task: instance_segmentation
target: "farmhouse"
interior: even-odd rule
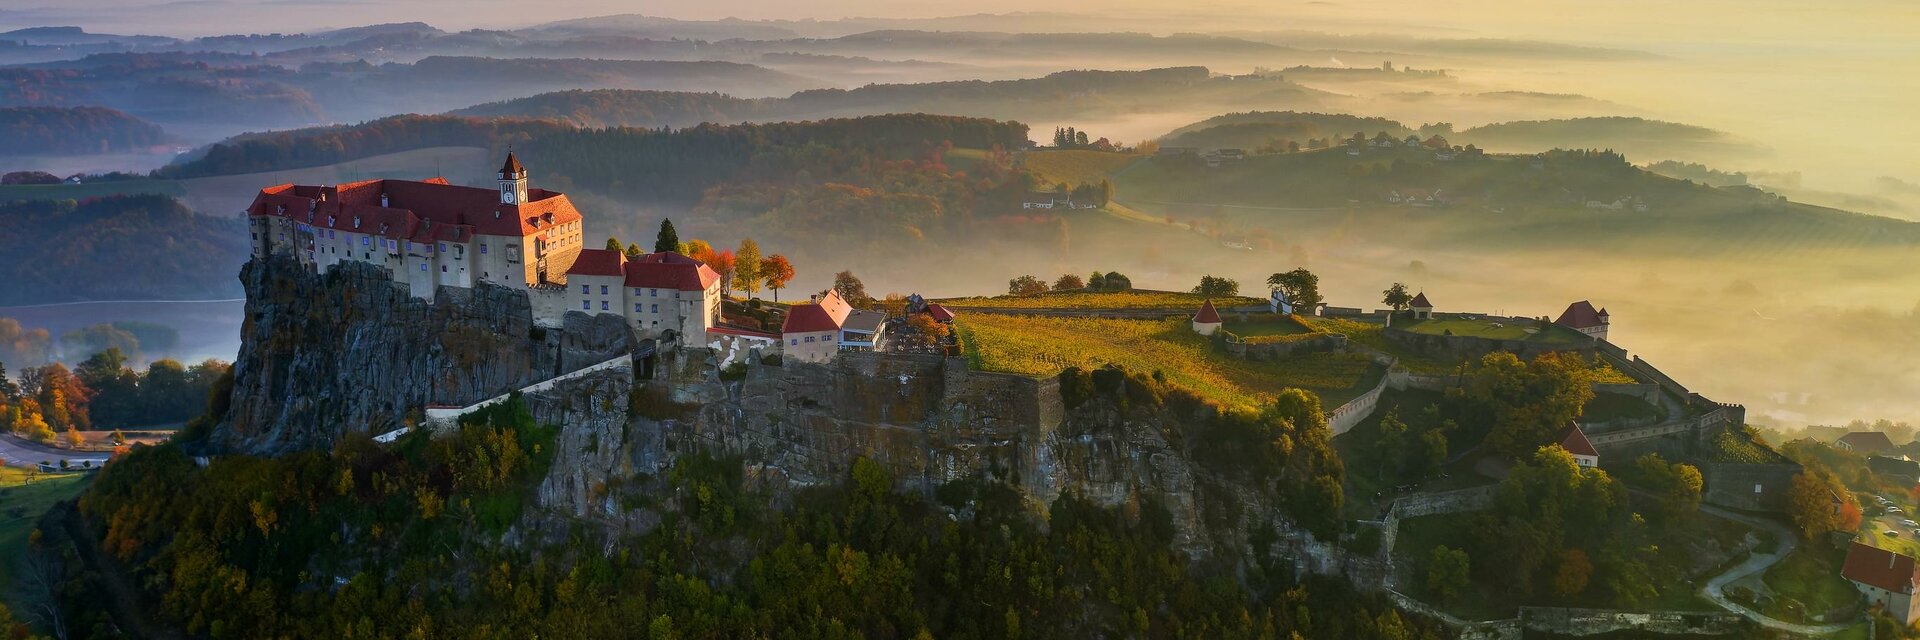
[[[1840,449],[1864,455],[1869,455],[1879,453],[1894,448],[1894,444],[1884,432],[1872,431],[1857,431],[1848,433],[1837,440],[1834,445]]]
[[[1583,300],[1572,304],[1555,320],[1555,324],[1570,328],[1600,340],[1606,340],[1611,317],[1604,308],[1596,310],[1590,301]]]
[[[1916,606],[1915,591],[1917,582],[1915,558],[1855,541],[1850,544],[1841,574],[1846,579],[1854,583],[1855,587],[1865,595],[1870,605],[1877,605],[1903,624],[1912,624],[1920,613]]]

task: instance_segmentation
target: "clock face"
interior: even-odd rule
[[[513,204],[515,199],[515,193],[510,189],[502,190],[502,202],[509,204]]]

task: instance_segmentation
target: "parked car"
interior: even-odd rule
[[[1899,533],[1894,530],[1887,530],[1882,533],[1888,537],[1899,537]]]
[[[1920,522],[1910,519],[1906,519],[1902,521],[1902,524],[1912,528],[1916,527],[1920,527]]]

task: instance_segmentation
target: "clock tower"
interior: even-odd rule
[[[525,203],[527,199],[528,187],[527,172],[510,150],[505,161],[498,174],[500,204],[517,205]]]

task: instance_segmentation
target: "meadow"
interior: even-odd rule
[[[1030,171],[1045,185],[1064,183],[1071,185],[1094,184],[1131,164],[1143,156],[1127,153],[1077,149],[1037,150],[1028,152],[1020,157],[1024,167]]]
[[[0,466],[0,596],[13,593],[13,583],[18,561],[24,558],[29,536],[40,517],[58,502],[76,497],[86,485],[90,475],[49,475],[13,467]]]
[[[1026,296],[1007,295],[988,297],[981,296],[938,300],[944,305],[957,308],[1044,309],[1083,310],[1090,309],[1129,309],[1152,310],[1185,309],[1196,311],[1208,298],[1198,294],[1177,292],[1133,290],[1116,292],[1068,291]],[[1267,304],[1264,300],[1246,297],[1215,299],[1215,306],[1223,310],[1230,307]]]
[[[1578,332],[1556,325],[1548,324],[1544,328],[1533,322],[1508,318],[1502,319],[1436,318],[1409,322],[1396,322],[1396,327],[1417,334],[1468,336],[1499,340],[1524,341],[1555,345],[1578,345],[1587,343],[1590,339]]]
[[[1113,365],[1141,373],[1160,372],[1172,383],[1224,407],[1258,407],[1287,387],[1307,389],[1320,395],[1324,407],[1330,409],[1344,403],[1378,381],[1385,372],[1364,355],[1351,353],[1317,353],[1273,361],[1245,361],[1215,351],[1207,338],[1191,332],[1187,319],[1139,320],[1084,317],[1063,318],[990,314],[963,314],[956,323],[969,364],[978,370],[1037,376],[1052,376],[1069,367],[1089,368]]]

